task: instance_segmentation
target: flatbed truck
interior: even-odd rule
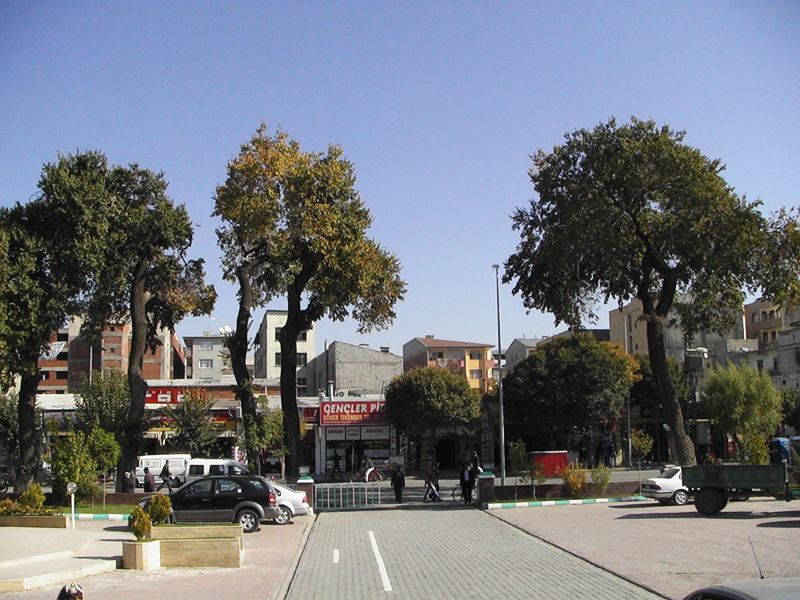
[[[791,499],[788,481],[788,468],[786,463],[775,465],[706,465],[682,468],[683,483],[694,497],[696,510],[705,516],[714,516],[724,509],[731,497],[747,498],[758,495],[767,496],[784,497],[787,501]]]

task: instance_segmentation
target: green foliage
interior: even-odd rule
[[[6,452],[9,457],[13,457],[17,452],[19,440],[18,435],[18,396],[16,392],[17,391],[0,392],[0,439],[5,445]]]
[[[480,396],[478,391],[470,387],[466,378],[447,369],[435,367],[424,367],[414,369],[392,379],[385,391],[386,411],[389,419],[396,427],[410,435],[414,435],[429,430],[433,431],[446,427],[463,425],[476,421],[480,416]]]
[[[639,364],[618,346],[603,342],[597,342],[590,333],[577,333],[567,337],[560,337],[539,346],[517,365],[503,380],[508,418],[527,431],[555,426],[587,428],[595,418],[610,417],[620,412],[636,377],[634,373]]]
[[[652,449],[654,442],[654,438],[640,429],[634,428],[631,433],[631,445],[634,457],[638,462],[640,466],[643,458],[649,454]]]
[[[636,373],[637,379],[630,391],[631,402],[651,410],[651,414],[658,414],[663,410],[662,403],[658,390],[658,385],[654,377],[649,355],[642,353],[636,353],[634,357],[640,365]],[[675,389],[676,397],[680,399],[688,399],[691,389],[682,367],[674,357],[668,356],[667,361],[670,377]]]
[[[797,303],[800,293],[800,228],[795,214],[784,211],[767,220],[758,210],[758,205],[739,198],[721,176],[722,162],[706,158],[699,150],[683,143],[684,133],[633,118],[628,125],[618,125],[614,118],[591,129],[581,129],[565,135],[565,142],[549,151],[537,150],[529,176],[537,194],[528,207],[515,211],[512,228],[520,232],[520,243],[505,264],[504,282],[514,282],[513,292],[522,296],[524,307],[553,314],[557,324],[563,322],[575,328],[597,319],[596,307],[614,297],[622,304],[638,297],[646,320],[650,355],[666,420],[670,425],[669,444],[679,464],[694,464],[693,448],[682,431],[683,416],[669,377],[663,341],[664,326],[673,308],[679,311],[680,323],[688,336],[699,331],[726,333],[734,326],[747,292],[758,293],[787,307]]]
[[[15,501],[7,498],[0,501],[0,515],[15,515],[38,516],[50,516],[62,514],[60,510],[52,508],[46,508],[41,505],[29,504],[23,502],[22,495],[19,500]],[[38,503],[38,497],[34,497],[33,501]],[[28,489],[32,489],[39,484],[34,484]]]
[[[133,510],[130,515],[128,523],[129,529],[134,533],[135,537],[139,540],[149,537],[152,527],[149,515],[145,514],[140,505],[137,505]]]
[[[121,442],[124,437],[124,426],[127,416],[130,403],[130,391],[126,375],[117,370],[113,369],[103,373],[102,377],[94,376],[90,385],[87,376],[83,377],[81,389],[76,398],[76,407],[75,414],[79,429],[88,435],[97,427],[112,433],[117,442]]]
[[[588,486],[588,472],[585,468],[581,467],[577,461],[573,461],[564,466],[558,468],[556,474],[563,479],[566,490],[570,497],[576,498],[582,496],[585,492]]]
[[[175,406],[163,405],[162,412],[170,422],[175,431],[173,442],[177,449],[187,452],[193,455],[203,455],[207,453],[214,440],[214,430],[211,411],[216,402],[210,397],[205,389],[200,387],[191,387],[182,389],[182,401]]]
[[[85,435],[78,431],[71,431],[66,435],[58,437],[51,442],[51,470],[53,477],[52,489],[55,497],[60,500],[66,496],[66,487],[68,483],[74,482],[78,485],[77,498],[92,496],[97,491],[98,487],[94,482],[98,472],[97,463],[92,455]]]
[[[18,501],[20,505],[34,509],[40,509],[44,505],[45,499],[45,495],[42,491],[40,484],[33,484],[19,496]]]
[[[611,475],[611,469],[603,464],[600,464],[591,469],[591,475],[593,484],[598,488],[600,494],[604,494],[608,488]]]
[[[547,478],[544,472],[544,467],[534,461],[527,449],[525,442],[519,439],[515,442],[513,442],[509,445],[510,451],[510,457],[513,468],[517,473],[517,478],[524,483],[530,482],[532,487],[534,501],[536,498],[536,484],[540,485],[546,482]]]
[[[98,427],[91,432],[86,440],[89,452],[93,459],[99,472],[108,473],[115,467],[120,451],[120,445],[115,439],[113,434],[103,429]]]
[[[782,401],[783,423],[791,427],[796,431],[800,431],[800,389],[794,388],[784,389],[780,391]]]
[[[781,396],[775,388],[769,375],[765,372],[760,373],[747,364],[716,369],[703,391],[703,399],[707,412],[726,433],[732,433],[739,452],[740,461],[744,464],[766,464],[768,460],[768,440],[775,432],[781,421],[783,404]]]
[[[149,505],[149,514],[151,522],[156,525],[166,522],[169,518],[170,514],[171,502],[169,496],[159,493],[151,498]]]
[[[248,427],[249,434],[247,442],[247,451],[248,457],[255,466],[257,472],[260,472],[260,462],[258,458],[262,451],[273,457],[282,458],[286,455],[287,449],[284,443],[284,435],[283,412],[279,410],[270,410],[266,402],[262,401],[255,417],[244,417]]]
[[[235,334],[230,337],[231,362],[242,400],[243,416],[255,417],[256,408],[252,394],[247,394],[244,386],[250,378],[245,364],[251,309],[280,297],[287,296],[288,314],[280,339],[282,357],[281,394],[286,426],[285,439],[292,474],[296,474],[296,461],[300,456],[294,359],[298,334],[323,317],[339,322],[349,315],[357,322],[359,333],[388,327],[394,320],[394,305],[403,298],[406,288],[400,276],[400,264],[396,257],[366,235],[373,219],[356,192],[354,166],[344,157],[340,147],[331,144],[325,154],[302,152],[299,144],[279,130],[272,137],[263,124],[227,166],[227,180],[216,189],[214,217],[220,217],[224,225],[217,230],[225,279],[239,285],[239,309]]]

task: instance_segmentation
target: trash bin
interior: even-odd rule
[[[561,451],[537,451],[530,453],[535,464],[542,466],[544,474],[548,477],[556,477],[558,469],[568,466],[568,451],[565,450]]]

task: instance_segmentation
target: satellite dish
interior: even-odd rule
[[[78,487],[78,485],[74,482],[69,482],[66,489],[69,494],[73,494],[77,491]]]
[[[224,329],[225,333],[231,333],[232,331],[231,327],[227,325],[223,327],[225,328]]]

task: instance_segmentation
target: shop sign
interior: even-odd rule
[[[360,427],[347,427],[346,430],[346,438],[349,440],[357,440],[361,439],[360,436]]]
[[[345,439],[345,427],[327,427],[325,431],[326,431],[326,439],[330,441],[337,441]]]
[[[373,401],[350,399],[346,400],[320,401],[320,424],[324,426],[337,425],[359,425],[388,423],[384,401]]]
[[[361,440],[385,440],[390,438],[390,425],[384,425],[382,426],[361,426],[360,430]]]
[[[183,388],[162,388],[154,387],[148,389],[146,393],[145,400],[145,404],[177,404],[183,401]]]

